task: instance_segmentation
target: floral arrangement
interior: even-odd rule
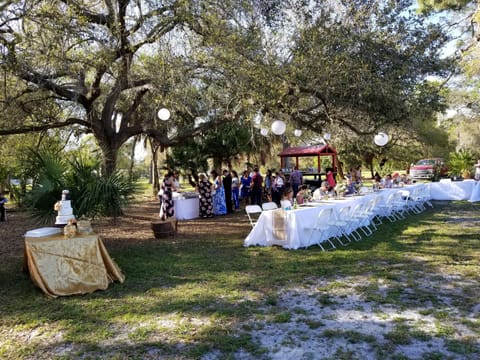
[[[313,195],[312,194],[311,189],[308,188],[303,191],[303,201],[306,202],[304,201],[308,202],[312,200],[313,199]]]

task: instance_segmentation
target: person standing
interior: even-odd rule
[[[232,170],[231,175],[232,173],[232,196],[234,208],[236,210],[238,210],[240,206],[239,196],[240,184],[240,180],[236,171]]]
[[[174,217],[174,206],[173,193],[176,189],[174,185],[174,173],[170,169],[165,176],[161,186],[161,190],[163,191],[162,196],[162,204],[160,214],[161,220],[166,220],[167,218]]]
[[[0,221],[6,221],[6,214],[5,203],[9,202],[7,201],[9,200],[5,197],[5,193],[1,191],[0,196]]]
[[[281,171],[277,171],[273,180],[272,191],[272,201],[273,201],[280,207],[281,200],[285,187],[285,179],[282,172]]]
[[[243,175],[240,180],[240,198],[245,200],[245,206],[249,205],[250,191],[251,178],[248,173],[248,169],[243,172]]]
[[[212,183],[208,179],[206,173],[200,173],[198,177],[198,181],[196,184],[197,191],[199,192],[199,216],[202,218],[209,218],[213,217],[213,213],[212,190]]]
[[[327,168],[326,171],[326,180],[330,186],[330,187],[334,188],[336,186],[336,182],[334,178],[333,169],[331,168]]]
[[[361,170],[361,165],[358,165],[355,170],[355,180],[356,184],[357,184],[361,185],[363,181]]]
[[[263,178],[259,172],[258,166],[254,168],[254,173],[252,178],[251,187],[251,204],[253,205],[257,205],[261,206],[262,204],[262,196]]]
[[[480,179],[480,159],[479,161],[478,159],[477,164],[474,165],[475,169],[474,179],[477,181],[479,181]]]
[[[225,201],[225,190],[223,184],[222,177],[218,174],[216,170],[212,170],[210,174],[214,182],[213,185],[214,194],[213,197],[213,207],[214,215],[225,215],[227,212]]]
[[[273,177],[272,172],[269,168],[265,177],[264,195],[266,198],[266,199],[268,202],[272,201],[272,193]]]
[[[301,172],[298,168],[298,166],[295,166],[294,169],[290,175],[290,182],[293,192],[293,198],[295,199],[301,185],[302,185],[303,181],[303,176]]]
[[[180,190],[180,177],[178,171],[174,171],[173,180],[173,184],[177,192],[178,191]]]
[[[229,170],[225,169],[224,171],[223,169],[223,185],[225,193],[225,199],[227,214],[229,214],[233,213],[232,198],[232,176]]]

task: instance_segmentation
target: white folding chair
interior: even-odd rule
[[[361,203],[357,205],[354,209],[351,214],[351,218],[357,221],[356,228],[361,230],[365,236],[369,236],[373,234],[373,230],[376,230],[376,226],[372,223],[371,218],[371,214],[370,210],[372,201],[365,203]],[[372,230],[369,225],[372,225],[374,229]]]
[[[349,207],[342,208],[339,212],[339,218],[347,224],[344,229],[347,234],[352,237],[356,241],[361,241],[361,236],[357,229],[362,226],[360,224],[361,220],[357,217],[353,215],[357,214],[360,210],[362,204],[356,204],[353,208]]]
[[[274,202],[267,202],[262,204],[262,208],[264,211],[267,210],[273,210],[278,209],[278,207],[276,203]]]
[[[262,208],[258,205],[247,205],[245,208],[245,210],[249,219],[250,223],[252,227],[253,228],[256,224],[262,212]]]
[[[386,218],[391,222],[395,222],[395,221],[399,220],[399,218],[395,216],[393,208],[393,203],[396,193],[397,192],[394,192],[389,194],[386,198],[383,203],[377,205],[380,212],[379,211],[379,216]]]
[[[397,218],[398,220],[402,220],[406,219],[406,218],[405,214],[408,207],[408,196],[405,195],[403,191],[399,190],[399,191],[395,192],[394,195],[391,205],[392,205],[392,212],[393,216]]]
[[[406,210],[409,212],[416,214],[420,214],[422,212],[426,209],[419,195],[420,187],[416,187],[411,190],[408,191],[407,204]]]
[[[349,226],[348,222],[344,220],[347,218],[350,211],[350,206],[344,206],[337,215],[334,212],[328,224],[332,226],[336,230],[333,232],[333,236],[343,247],[352,242],[350,237]],[[342,240],[342,236],[349,242],[345,244]]]
[[[315,233],[317,240],[314,242],[324,251],[326,251],[325,247],[321,244],[328,242],[332,249],[337,249],[333,243],[330,239],[332,236],[331,229],[332,231],[332,220],[333,208],[324,208],[319,211],[316,218],[315,224],[310,228],[305,228],[310,231],[308,242],[309,245]]]

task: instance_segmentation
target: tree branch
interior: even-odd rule
[[[22,134],[34,132],[40,132],[45,131],[51,129],[67,127],[73,125],[78,125],[83,126],[90,129],[90,124],[82,119],[74,118],[70,118],[60,123],[51,123],[35,125],[21,127],[9,129],[0,129],[0,135],[7,135]]]

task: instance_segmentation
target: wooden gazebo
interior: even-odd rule
[[[297,147],[289,147],[283,150],[279,155],[281,159],[281,167],[282,169],[286,168],[286,158],[295,158],[295,164],[299,169],[299,157],[317,157],[317,161],[318,165],[317,174],[322,174],[321,163],[321,157],[326,156],[330,156],[333,170],[334,173],[336,173],[338,164],[337,155],[335,148],[334,148],[327,144],[328,145],[317,145]]]

